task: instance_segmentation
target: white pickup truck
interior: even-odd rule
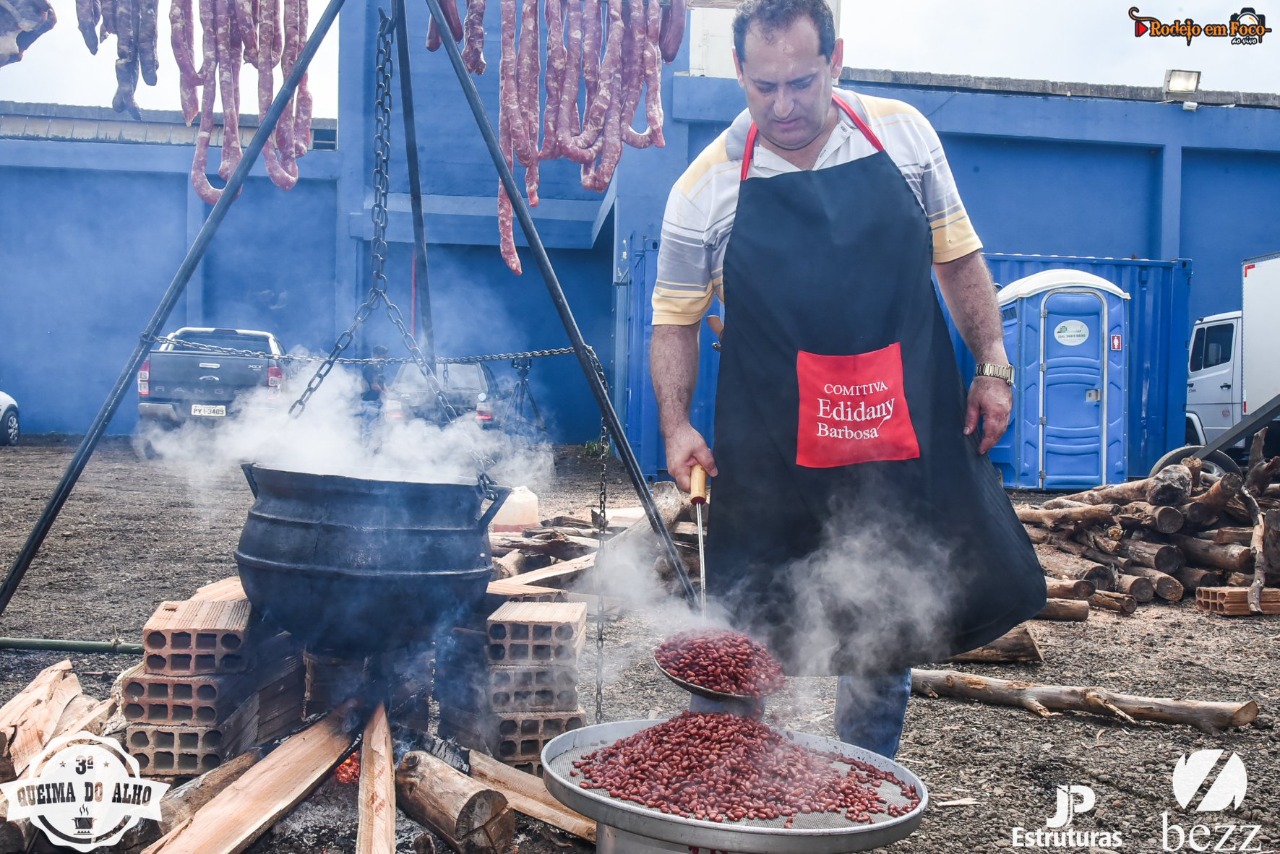
[[[1186,445],[1205,449],[1204,456],[1222,462],[1216,451],[1240,460],[1248,453],[1248,436],[1280,417],[1280,253],[1247,260],[1242,264],[1242,309],[1201,318],[1194,325],[1188,368],[1186,412]],[[1275,455],[1280,447],[1280,426],[1268,432],[1267,455]]]

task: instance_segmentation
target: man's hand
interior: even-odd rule
[[[973,435],[981,420],[982,432],[978,453],[986,454],[1007,430],[1012,406],[1012,388],[1004,380],[993,377],[975,377],[969,390],[964,429],[964,435]]]
[[[689,492],[690,486],[691,470],[695,464],[701,464],[706,470],[709,476],[714,477],[718,474],[713,456],[703,436],[691,424],[687,423],[664,437],[667,457],[667,470],[682,491]]]

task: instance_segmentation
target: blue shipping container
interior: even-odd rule
[[[1071,269],[1091,273],[1119,287],[1128,297],[1125,393],[1127,414],[1125,463],[1127,477],[1142,477],[1165,452],[1184,444],[1185,383],[1190,322],[1187,308],[1192,263],[1184,258],[1167,261],[992,253],[986,256],[996,283],[1009,283],[1047,269]],[[651,320],[650,301],[656,275],[657,241],[649,241],[640,251],[633,252],[627,339],[623,346],[618,373],[627,379],[624,424],[643,473],[650,478],[665,476],[665,454],[659,430],[648,361]],[[698,385],[692,405],[693,425],[711,439],[719,354],[711,349],[711,334],[704,327]],[[971,377],[975,361],[952,326],[957,357],[962,375]]]
[[[1091,274],[1072,270],[1045,270],[1010,284],[999,291],[1006,351],[1015,369],[1013,410],[1009,429],[989,454],[1007,487],[1039,489],[1077,489],[1124,481],[1126,473],[1126,385],[1124,341],[1128,341],[1125,304],[1129,297],[1117,286]]]

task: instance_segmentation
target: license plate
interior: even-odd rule
[[[211,405],[191,404],[191,416],[216,417],[225,417],[227,408],[223,405]]]

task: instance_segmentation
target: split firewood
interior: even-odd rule
[[[1077,599],[1082,600],[1086,599],[1096,591],[1096,585],[1089,581],[1052,578],[1046,578],[1047,596],[1051,599]]]
[[[1196,567],[1184,566],[1171,574],[1182,584],[1188,593],[1193,593],[1201,587],[1210,587],[1221,586],[1223,582],[1223,576],[1221,572]]]
[[[45,669],[25,688],[0,708],[0,782],[8,782],[16,779],[38,753],[52,738],[65,711],[74,698],[81,693],[81,687],[69,660],[64,660]]]
[[[396,819],[395,764],[390,730],[384,704],[378,704],[365,726],[360,755],[359,806],[359,820],[356,844],[356,854],[394,854],[396,847],[395,823]]]
[[[505,555],[512,551],[519,551],[525,554],[542,554],[561,560],[568,560],[595,552],[599,547],[599,541],[594,539],[565,536],[557,533],[543,538],[523,537],[500,533],[492,533],[490,537],[491,553],[497,556]]]
[[[1149,579],[1141,576],[1131,575],[1121,575],[1117,580],[1115,592],[1132,596],[1136,603],[1141,604],[1152,601],[1155,597],[1154,583]]]
[[[515,830],[514,815],[502,794],[468,777],[441,760],[424,751],[414,751],[405,755],[396,771],[397,804],[411,819],[430,828],[460,854],[502,854],[510,849]]]
[[[1191,489],[1191,474],[1185,465],[1170,465],[1149,478],[1101,487],[1064,497],[1069,499],[1096,505],[1111,503],[1126,504],[1135,501],[1142,501],[1159,506],[1169,506],[1182,504],[1187,500]]]
[[[959,663],[1043,663],[1043,655],[1026,625],[1019,625],[987,645],[952,656],[949,661]]]
[[[1098,609],[1112,611],[1125,616],[1131,615],[1135,612],[1137,603],[1134,597],[1128,594],[1105,591],[1099,591],[1088,599],[1089,604]]]
[[[610,573],[615,566],[655,564],[661,579],[669,585],[675,583],[674,569],[661,554],[661,544],[646,515],[639,519],[622,532],[601,544],[596,559],[596,564],[604,573]],[[688,493],[683,493],[674,482],[662,481],[653,485],[653,499],[662,522],[669,530],[680,518],[688,518],[693,512]]]
[[[596,822],[568,808],[551,796],[541,778],[522,772],[477,751],[470,754],[471,773],[473,777],[501,792],[506,798],[511,808],[518,812],[578,837],[592,844],[596,843]]]
[[[1180,463],[1187,468],[1191,477],[1191,486],[1192,490],[1198,489],[1201,485],[1201,481],[1203,469],[1203,460],[1193,456],[1180,460]]]
[[[1159,543],[1133,539],[1122,542],[1121,552],[1139,564],[1152,567],[1166,573],[1171,574],[1186,563],[1184,556],[1177,546],[1164,543]]]
[[[1132,502],[1120,508],[1116,514],[1116,519],[1124,528],[1148,528],[1166,534],[1178,532],[1184,526],[1184,515],[1178,508],[1170,506],[1158,506],[1143,502]]]
[[[1253,570],[1254,560],[1253,549],[1238,545],[1221,545],[1207,542],[1198,538],[1181,535],[1172,535],[1171,539],[1185,553],[1187,560],[1230,572],[1247,572]]]
[[[235,784],[223,790],[188,819],[145,850],[142,854],[236,854],[244,850],[282,816],[310,794],[328,775],[350,749],[353,739],[347,720],[353,706],[345,704],[308,728],[289,738],[237,780]]]
[[[1181,601],[1185,594],[1185,587],[1173,576],[1150,567],[1135,565],[1123,571],[1128,575],[1144,577],[1152,581],[1155,596],[1167,601],[1174,602]]]
[[[161,818],[159,822],[142,821],[125,833],[117,847],[119,852],[136,852],[187,821],[210,801],[242,776],[262,758],[262,751],[258,748],[252,748],[200,776],[167,790],[161,799],[160,806]]]
[[[1150,721],[1191,725],[1210,733],[1251,724],[1257,717],[1259,709],[1257,701],[1233,702],[1214,702],[1147,697],[1116,693],[1102,688],[1044,685],[1020,681],[998,679],[956,672],[912,669],[912,686],[914,694],[932,698],[945,696],[1024,708],[1046,718],[1062,711],[1079,711],[1115,718],[1130,723]]]
[[[528,572],[505,580],[508,583],[513,583],[523,585],[537,585],[542,586],[551,581],[563,583],[576,577],[586,570],[596,565],[598,561],[598,555],[588,554],[574,559],[556,562],[546,567]]]
[[[1232,572],[1225,578],[1225,582],[1228,586],[1237,587],[1248,587],[1252,585],[1254,578],[1253,574],[1249,574],[1237,572]]]
[[[1032,619],[1063,621],[1085,621],[1089,618],[1090,608],[1090,602],[1075,598],[1064,599],[1060,598],[1048,598],[1045,607]]]
[[[1115,504],[1098,504],[1094,506],[1071,507],[1057,510],[1047,510],[1021,505],[1015,505],[1016,514],[1020,521],[1051,529],[1060,529],[1079,524],[1106,524],[1112,521],[1117,508]]]

